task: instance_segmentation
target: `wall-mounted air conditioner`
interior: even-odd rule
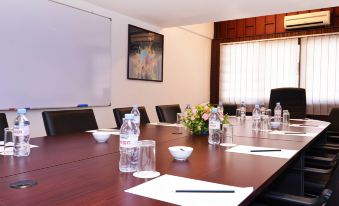
[[[303,28],[307,27],[311,27],[329,25],[330,23],[330,11],[321,11],[319,12],[315,12],[302,14],[287,16],[284,17],[284,28],[287,29]]]

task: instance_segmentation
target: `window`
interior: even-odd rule
[[[281,87],[298,87],[299,79],[299,47],[297,38],[288,39],[269,41],[262,41],[221,45],[220,52],[221,52],[220,65],[220,100],[226,103],[238,104],[242,101],[244,101],[248,104],[252,105],[256,103],[264,103],[268,105],[269,98],[271,89]]]
[[[301,73],[300,86],[306,89],[307,105],[307,114],[326,115],[330,112],[331,108],[335,107],[339,105],[339,35],[325,35],[327,36],[306,37],[301,39],[301,64],[300,71]]]

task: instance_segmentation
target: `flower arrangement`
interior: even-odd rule
[[[186,109],[183,116],[183,123],[193,134],[198,135],[208,134],[208,121],[211,114],[212,108],[213,106],[209,103],[205,103],[196,106],[193,108]],[[228,123],[228,116],[227,114],[223,115],[218,110],[218,116],[223,125]]]

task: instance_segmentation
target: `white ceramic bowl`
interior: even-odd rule
[[[180,146],[173,146],[168,148],[171,154],[174,158],[174,159],[182,161],[186,160],[191,154],[193,150],[193,148],[192,147]]]
[[[281,122],[270,122],[271,128],[272,129],[278,129],[280,126]]]
[[[94,132],[92,133],[95,140],[99,143],[103,143],[105,142],[110,138],[111,134],[107,132]]]

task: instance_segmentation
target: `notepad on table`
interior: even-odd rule
[[[253,187],[246,187],[246,188],[231,186],[209,182],[187,178],[170,175],[165,174],[159,177],[134,187],[129,189],[125,190],[125,192],[150,198],[174,204],[181,205],[203,206],[210,205],[216,206],[223,205],[238,205],[253,191]],[[224,191],[226,190],[229,191],[231,190],[235,192],[225,193],[201,192],[174,192],[177,190],[195,190],[208,191],[215,190]]]
[[[291,124],[288,126],[293,127],[311,127],[320,128],[324,128],[327,126],[322,125],[318,125],[304,124]]]
[[[276,148],[259,147],[242,145],[237,145],[239,146],[236,146],[226,150],[228,152],[232,152],[245,154],[256,155],[273,157],[282,158],[290,158],[294,156],[297,152],[297,150],[291,150]]]
[[[301,136],[310,137],[314,137],[318,134],[317,133],[307,132],[303,132],[287,131],[276,131],[278,130],[270,132],[269,133],[269,134],[276,135],[290,135]]]
[[[167,123],[161,122],[157,122],[159,123],[148,123],[151,125],[163,126],[172,127],[178,127],[178,124]]]

